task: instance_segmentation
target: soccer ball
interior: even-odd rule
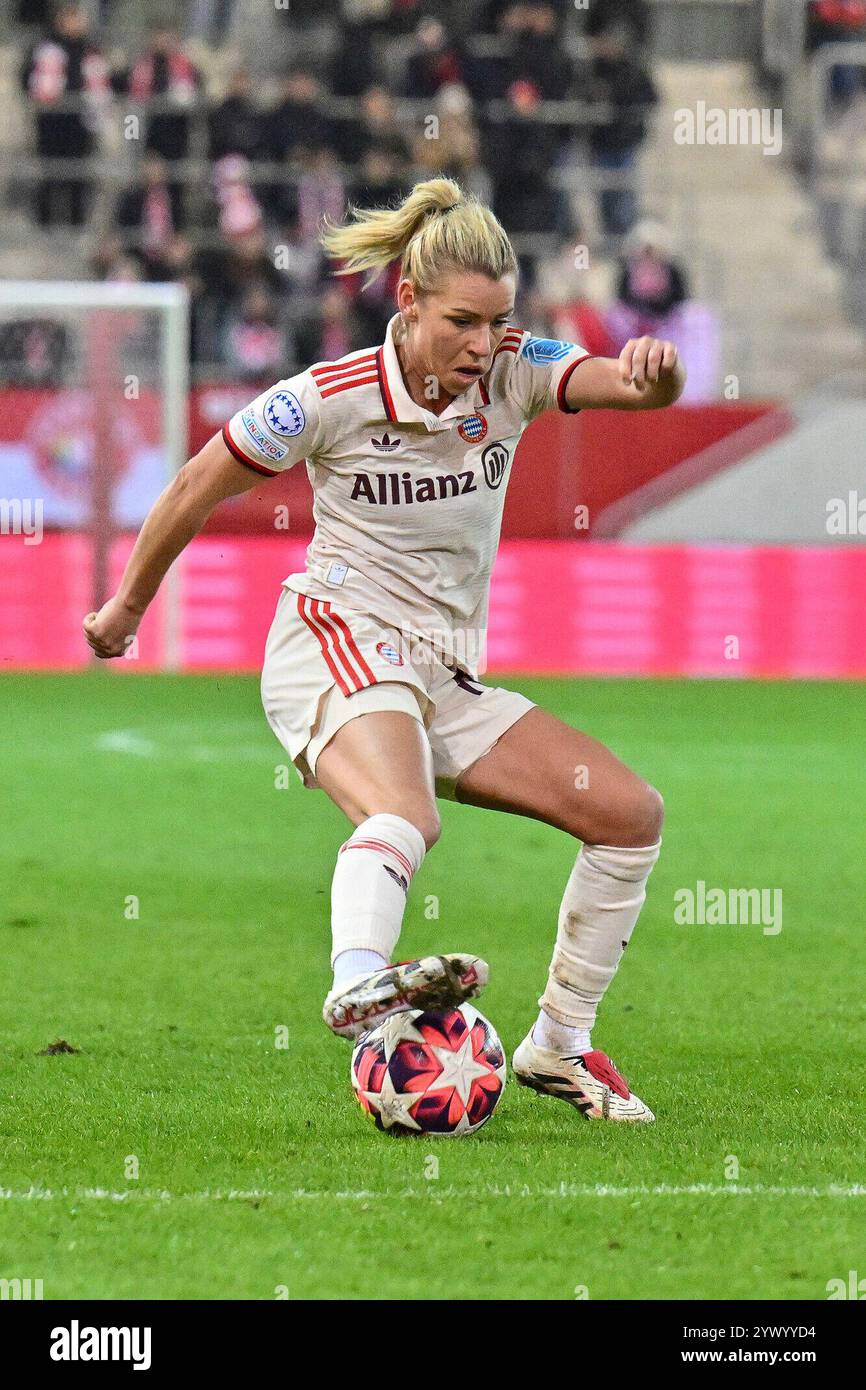
[[[355,1094],[363,1109],[373,1117],[378,1128],[398,1134],[423,1134],[434,1138],[472,1134],[488,1121],[500,1100],[506,1077],[505,1057],[501,1042],[492,1024],[469,1003],[459,1007],[442,1010],[409,1010],[397,1013],[359,1039],[352,1054],[351,1077]]]

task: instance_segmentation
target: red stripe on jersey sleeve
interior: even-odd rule
[[[596,355],[588,353],[570,364],[562,376],[558,385],[556,396],[557,407],[564,413],[579,413],[581,408],[569,406],[566,401],[565,394],[568,382],[575,368],[583,362],[592,359]]]
[[[495,351],[492,359],[495,360],[500,352],[517,352],[520,346],[522,339],[522,333],[515,336],[506,335]]]
[[[276,476],[279,470],[272,470],[257,461],[252,459],[243,452],[231,437],[227,423],[222,430],[222,437],[228,449],[237,460],[254,470],[268,477]]]
[[[353,377],[347,380],[339,380],[337,383],[319,387],[320,394],[323,399],[334,394],[359,386],[369,384],[376,384],[378,379],[376,375]]]
[[[316,382],[329,381],[333,378],[351,374],[365,368],[373,368],[377,354],[371,353],[348,362],[331,364],[311,368],[311,374]]]

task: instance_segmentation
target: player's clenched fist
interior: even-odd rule
[[[105,659],[123,656],[135,635],[143,615],[135,611],[115,596],[106,602],[98,613],[90,613],[83,619],[83,629],[89,645],[98,657]]]
[[[630,339],[620,353],[619,360],[624,382],[633,382],[638,388],[642,388],[649,382],[659,383],[663,378],[673,376],[680,370],[677,348],[672,342],[660,340],[647,336],[636,339]]]

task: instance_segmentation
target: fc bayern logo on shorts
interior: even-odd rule
[[[379,654],[389,663],[396,666],[404,664],[402,656],[399,652],[392,644],[383,641],[378,643],[376,649]]]
[[[264,405],[264,419],[270,429],[275,433],[282,436],[296,436],[302,432],[306,423],[304,411],[296,396],[289,391],[279,390],[272,393]]]
[[[466,442],[474,444],[484,440],[488,430],[488,423],[484,416],[476,414],[466,417],[458,426],[458,433]]]

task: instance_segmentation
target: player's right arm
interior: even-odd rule
[[[97,612],[84,618],[84,634],[97,657],[121,657],[171,564],[202,527],[216,505],[261,483],[262,479],[283,472],[317,450],[323,438],[320,394],[309,371],[274,385],[233,416],[220,435],[216,435],[181,470],[156,501],[144,523],[126,567],[118,592]]]
[[[201,529],[217,504],[257,486],[262,479],[229,451],[221,435],[217,434],[181,469],[155,502],[143,524],[117,592],[97,613],[87,614],[83,623],[85,636],[93,651],[101,658],[113,658],[123,654],[171,564]]]

